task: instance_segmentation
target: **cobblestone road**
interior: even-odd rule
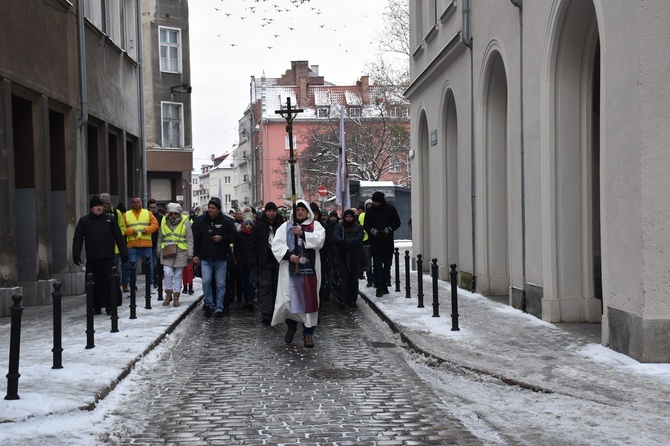
[[[307,349],[302,346],[301,325],[293,343],[287,346],[283,341],[286,326],[264,327],[253,314],[236,307],[226,318],[205,320],[199,308],[185,320],[180,341],[162,355],[157,367],[124,408],[118,432],[126,432],[124,439],[113,439],[116,444],[220,445],[294,444],[311,445],[391,445],[480,444],[479,440],[465,429],[460,422],[449,415],[429,386],[421,382],[406,363],[401,349],[371,323],[370,312],[341,310],[330,301],[323,306],[320,324],[315,334],[315,349]],[[132,424],[136,432],[128,432]]]

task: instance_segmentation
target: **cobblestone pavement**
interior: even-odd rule
[[[121,438],[111,437],[105,440],[117,444],[222,445],[291,444],[314,445],[423,445],[446,444],[473,445],[482,443],[444,408],[430,386],[422,382],[407,364],[401,348],[370,322],[361,310],[340,310],[332,301],[323,306],[320,323],[315,334],[315,349],[304,348],[300,328],[292,344],[284,344],[285,326],[267,327],[260,324],[255,315],[237,307],[224,319],[204,319],[199,308],[184,322],[179,341],[163,352],[155,370],[137,372],[149,374],[141,380],[142,388],[125,404],[116,431]]]

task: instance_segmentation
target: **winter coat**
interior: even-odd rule
[[[291,302],[290,277],[289,268],[296,266],[288,260],[291,254],[287,239],[292,217],[288,221],[282,224],[277,231],[273,240],[272,249],[275,258],[280,262],[276,301],[271,325],[283,324],[287,318],[302,322],[308,327],[316,327],[318,320],[318,311],[309,313],[291,313]],[[315,293],[317,298],[321,283],[321,260],[319,252],[325,241],[325,228],[315,221],[312,232],[304,232],[304,248],[315,250],[315,257],[314,266],[317,280]],[[314,220],[314,215],[306,201],[300,200],[308,209],[308,217],[301,225],[309,226]]]
[[[271,245],[277,231],[283,222],[278,214],[271,224],[264,214],[257,221],[252,230],[252,245],[253,255],[255,256],[257,269],[260,270],[267,264],[274,266],[278,266],[278,262],[273,255]]]
[[[115,247],[118,247],[120,256],[126,259],[128,255],[125,238],[122,235],[118,224],[115,218],[109,214],[103,213],[98,216],[91,212],[80,218],[75,229],[72,245],[72,250],[73,258],[81,257],[81,249],[85,243],[86,260],[109,259],[115,257]]]
[[[194,243],[192,229],[188,221],[184,222],[187,250],[180,249],[178,248],[176,257],[162,258],[163,250],[163,246],[162,248],[164,238],[163,229],[163,221],[161,221],[161,225],[159,227],[156,246],[156,251],[162,265],[163,265],[175,268],[183,267],[187,267],[193,256]],[[186,217],[182,215],[177,223],[173,225],[169,223],[168,217],[163,217],[163,220],[170,230],[174,231]]]
[[[206,213],[196,219],[193,225],[194,249],[194,256],[202,260],[227,260],[230,249],[230,244],[236,240],[237,232],[232,219],[219,212],[218,216],[212,220],[207,213]],[[220,242],[213,242],[212,237],[219,234],[222,238]]]
[[[339,260],[343,261],[348,258],[352,262],[356,262],[360,263],[364,255],[362,242],[364,233],[363,227],[355,220],[350,228],[345,228],[342,222],[335,226],[334,233],[335,244],[337,245],[338,249]]]
[[[251,268],[255,265],[256,261],[253,248],[252,233],[246,233],[243,229],[238,232],[238,240],[235,246],[235,259],[239,268],[243,270],[247,270]]]
[[[366,212],[364,223],[364,229],[368,234],[370,242],[371,256],[393,254],[394,250],[394,240],[392,232],[397,230],[401,224],[399,216],[395,207],[383,201],[379,206],[372,206]],[[384,234],[384,229],[388,227],[392,230],[390,234]]]

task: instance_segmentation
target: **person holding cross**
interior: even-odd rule
[[[283,322],[288,325],[284,340],[287,344],[292,343],[296,332],[298,322],[302,322],[304,326],[303,330],[304,346],[308,348],[314,348],[313,333],[318,321],[320,283],[321,279],[321,263],[319,251],[325,242],[325,231],[322,225],[314,221],[314,214],[305,200],[298,200],[290,218],[278,228],[272,242],[272,253],[280,264],[275,306],[272,322],[273,326]]]

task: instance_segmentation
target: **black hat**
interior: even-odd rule
[[[277,205],[273,202],[267,202],[265,206],[265,211],[272,210],[278,210]]]
[[[307,206],[304,201],[299,201],[296,205],[296,210],[299,207],[305,208],[305,209],[309,210]]]
[[[320,215],[321,213],[319,206],[316,203],[312,202],[310,203],[310,207],[312,211],[315,215]]]
[[[334,210],[329,213],[329,218],[332,217],[334,217],[338,219],[339,221],[339,216],[337,212],[337,211]]]
[[[385,197],[384,193],[380,191],[376,191],[378,192],[374,192],[372,196],[372,200],[373,202],[377,202],[384,203],[385,201],[384,197]]]
[[[102,200],[101,199],[98,195],[96,195],[92,197],[90,201],[90,208],[94,207],[95,206],[102,206],[104,205]]]
[[[343,218],[348,215],[354,216],[355,218],[355,212],[353,211],[354,210],[348,209],[344,211],[342,216]]]
[[[209,206],[210,204],[215,206],[216,207],[217,207],[220,211],[222,207],[220,199],[216,197],[214,197],[209,200],[208,205]]]

